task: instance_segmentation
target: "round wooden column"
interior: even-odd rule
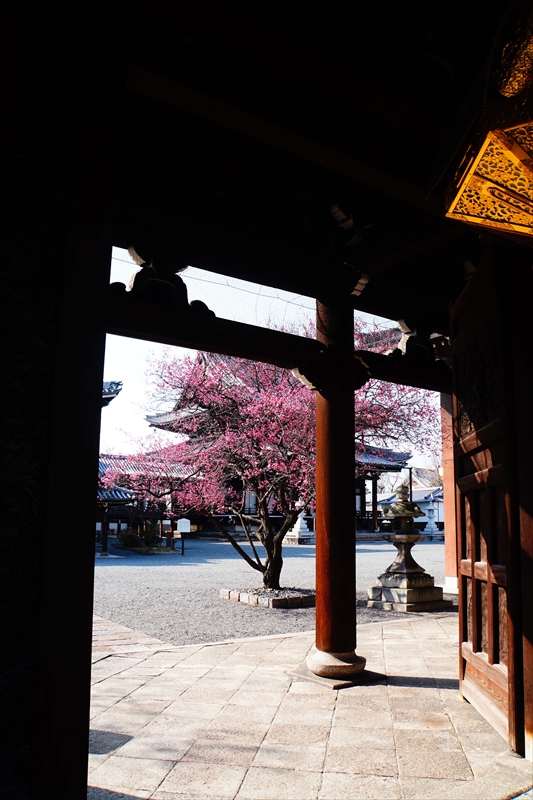
[[[353,309],[349,306],[317,304],[317,338],[328,347],[325,372],[316,399],[316,434],[317,440],[316,473],[316,646],[307,659],[308,668],[316,674],[329,677],[349,676],[362,671],[366,660],[355,656],[356,637],[355,584],[355,450],[354,446]]]
[[[108,511],[107,507],[104,507],[104,511],[102,519],[102,529],[101,556],[108,556],[108,534],[109,530],[108,515]]]

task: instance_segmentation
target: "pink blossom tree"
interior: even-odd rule
[[[223,357],[200,354],[185,359],[167,358],[154,365],[158,378],[155,394],[160,399],[179,398],[171,420],[164,426],[186,438],[167,452],[192,472],[195,468],[199,473],[174,494],[174,501],[183,510],[195,510],[207,516],[250,566],[262,573],[265,588],[278,588],[282,566],[282,541],[295,522],[302,508],[313,506],[314,499],[314,397],[289,371],[270,365]],[[222,521],[220,516],[229,513],[237,517],[248,539],[252,555],[242,548]],[[262,557],[255,543],[263,545],[266,554]],[[255,509],[249,509],[250,495],[255,499]]]
[[[313,508],[315,493],[315,400],[313,394],[290,371],[272,365],[200,353],[183,359],[169,354],[150,364],[149,371],[155,379],[153,398],[158,407],[173,405],[172,412],[151,417],[152,424],[177,433],[179,442],[162,447],[151,457],[155,464],[147,471],[146,451],[138,456],[140,467],[136,479],[118,480],[113,474],[107,477],[146,495],[170,498],[174,508],[183,514],[193,511],[205,515],[233,546],[250,566],[261,573],[265,588],[279,588],[283,562],[282,543],[303,508]],[[412,443],[420,449],[429,448],[437,425],[437,409],[430,393],[411,388],[371,380],[355,393],[356,446]],[[228,513],[238,518],[251,548],[251,556],[236,540],[221,518]],[[366,332],[361,326],[355,330],[355,347],[360,349]],[[375,350],[387,351],[392,344],[381,335]],[[179,480],[166,480],[163,473],[175,474],[179,464]],[[247,503],[251,495],[255,498],[255,509],[251,512]],[[264,547],[264,557],[258,548],[258,543]]]
[[[134,515],[138,518],[143,518],[143,532],[142,536],[148,547],[155,536],[153,520],[165,516],[174,517],[173,508],[173,501],[182,489],[185,483],[198,474],[198,466],[189,469],[180,459],[176,460],[176,447],[167,448],[163,438],[157,433],[138,441],[139,451],[136,455],[115,457],[106,455],[107,462],[111,462],[112,466],[108,466],[104,474],[99,476],[100,485],[106,488],[121,486],[133,491],[139,500],[143,501],[144,508]],[[147,518],[152,521],[148,528],[145,527]]]

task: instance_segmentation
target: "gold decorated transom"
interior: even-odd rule
[[[533,123],[502,130],[490,131],[477,155],[458,181],[457,191],[447,211],[448,217],[470,223],[524,234],[533,235]]]

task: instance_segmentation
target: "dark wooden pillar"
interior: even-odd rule
[[[445,591],[456,594],[458,590],[458,581],[456,527],[455,489],[453,442],[453,401],[450,395],[441,393],[441,426],[444,508],[444,535],[445,557]]]
[[[511,497],[515,507],[514,534],[508,542],[514,564],[511,576],[507,578],[508,595],[510,582],[521,589],[512,603],[510,599],[508,606],[514,632],[517,665],[513,675],[514,685],[510,693],[510,702],[514,700],[518,708],[516,726],[509,745],[533,762],[533,490],[533,466],[531,455],[533,448],[533,346],[530,320],[533,291],[533,271],[531,267],[531,250],[515,246],[508,246],[500,253],[499,275],[505,275],[505,318],[504,327],[507,337],[504,355],[507,374],[504,378],[510,395],[508,437],[511,441],[510,458],[513,468],[513,489]]]
[[[174,544],[174,539],[175,521],[171,518],[169,529],[166,536],[166,544],[167,548],[173,548]]]
[[[373,528],[375,532],[378,527],[378,514],[377,491],[377,476],[372,477],[372,504],[373,524]]]
[[[317,337],[327,348],[326,364],[323,383],[316,397],[316,433],[317,439],[316,470],[317,487],[316,492],[316,650],[326,654],[354,654],[356,643],[355,578],[355,470],[353,350],[353,311],[347,305],[327,306],[319,302],[317,306]],[[320,652],[308,660],[309,669],[318,674],[348,674],[350,666],[320,670]],[[361,662],[352,665],[352,673],[362,671]]]
[[[0,560],[3,566],[2,617],[4,744],[1,773],[5,796],[27,799],[81,800],[87,796],[87,780],[94,552],[94,513],[97,487],[98,445],[105,336],[104,307],[111,257],[110,207],[113,193],[113,118],[118,104],[115,88],[122,72],[109,63],[116,51],[112,16],[96,4],[81,11],[84,23],[77,37],[64,36],[76,19],[62,8],[60,19],[51,8],[46,18],[11,7],[12,21],[0,26],[1,58],[9,62],[2,88],[9,90],[0,124],[0,160],[3,167],[0,200],[0,247],[2,254],[2,343],[0,361],[4,386],[1,415],[8,438],[3,460],[3,506]],[[67,548],[57,547],[58,497],[63,518],[76,520],[77,531]],[[65,476],[75,476],[76,492],[65,492]],[[65,392],[76,394],[65,402]]]
[[[109,529],[108,514],[108,509],[104,508],[102,523],[101,540],[101,556],[108,556],[108,533]]]

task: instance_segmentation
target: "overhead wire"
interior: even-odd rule
[[[263,285],[255,284],[259,287],[259,291],[245,288],[230,282],[230,280],[241,280],[237,278],[233,279],[229,276],[221,275],[226,281],[219,281],[207,278],[202,278],[198,276],[184,273],[187,282],[192,281],[203,282],[215,286],[219,286],[252,295],[256,298],[255,309],[256,321],[258,314],[257,305],[260,298],[276,300],[285,304],[284,308],[282,325],[284,324],[288,305],[303,309],[314,314],[316,309],[314,300],[310,297],[311,305],[296,302],[297,299],[304,296],[298,293],[293,299],[284,298],[279,295],[265,294],[261,291],[266,287]],[[128,259],[124,259],[113,256],[113,261],[119,262],[130,265],[132,268],[138,266],[133,262]],[[200,269],[190,265],[190,268],[199,270]]]
[[[252,295],[259,299],[259,297],[276,300],[302,308],[307,310],[314,311],[315,309],[314,305],[306,305],[275,295],[264,294],[260,291],[265,287],[261,284],[259,292],[236,286],[228,281],[228,276],[223,276],[226,278],[226,282],[217,281],[190,275],[186,275],[188,281],[197,281],[229,288]],[[113,256],[113,260],[130,265],[132,268],[137,266],[135,263],[127,259],[121,259]],[[298,298],[303,295],[297,295]]]

